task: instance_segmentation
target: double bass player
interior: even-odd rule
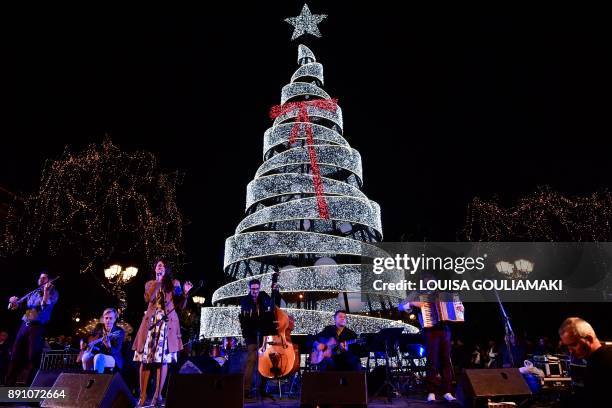
[[[263,336],[269,334],[271,324],[273,324],[274,306],[280,306],[280,299],[278,282],[272,285],[274,301],[265,291],[261,291],[261,281],[258,279],[251,279],[248,283],[249,293],[240,299],[240,320],[243,337],[247,346],[247,357],[244,373],[244,388],[245,396],[250,396],[253,374],[258,356],[258,349],[261,345]],[[260,395],[264,395],[266,382],[262,377],[260,382]],[[274,268],[275,272],[278,268]]]

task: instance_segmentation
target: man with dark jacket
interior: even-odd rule
[[[272,288],[274,300],[265,292],[260,290],[261,286],[261,281],[257,279],[253,279],[248,282],[249,289],[249,293],[240,299],[240,321],[243,337],[247,346],[247,357],[245,369],[244,384],[245,394],[248,394],[251,388],[253,374],[258,355],[257,354],[258,343],[261,343],[263,336],[274,334],[274,306],[280,306],[280,296],[278,287],[278,283],[273,284]],[[261,381],[261,387],[265,387],[265,382]]]
[[[317,336],[317,340],[313,343],[313,349],[323,352],[331,348],[329,357],[325,357],[318,365],[320,370],[325,371],[357,371],[361,370],[361,364],[359,358],[350,352],[347,342],[358,338],[357,334],[347,327],[347,315],[345,310],[337,310],[334,315],[334,320],[335,324],[326,326]]]
[[[93,338],[97,340],[91,341],[82,355],[83,369],[93,369],[99,373],[103,373],[106,368],[112,369],[116,367],[120,370],[123,365],[122,346],[125,335],[124,330],[116,325],[117,311],[113,308],[108,308],[103,313],[100,324],[94,329]]]

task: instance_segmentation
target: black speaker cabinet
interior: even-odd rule
[[[217,361],[212,358],[208,356],[197,356],[195,357],[191,357],[185,361],[179,370],[179,374],[199,374],[203,373],[210,374],[220,374],[222,368]]]
[[[359,372],[305,372],[302,379],[302,384],[301,399],[300,403],[301,407],[314,407],[324,405],[335,405],[357,407],[367,407],[367,391],[366,374],[364,370]]]
[[[41,369],[37,371],[37,372],[30,387],[34,387],[38,388],[43,387],[52,387],[57,379],[61,373],[80,373],[83,371],[80,369]]]
[[[243,407],[244,382],[242,374],[172,374],[169,379],[166,404],[166,408],[182,408],[197,405],[210,407],[241,408]],[[204,399],[198,402],[194,399],[196,394]]]
[[[127,386],[119,374],[75,373],[61,373],[53,385],[53,388],[59,390],[65,390],[66,398],[50,399],[46,399],[41,403],[41,407],[58,408],[60,407],[71,408],[77,407],[82,408],[122,408],[134,406],[134,400]]]
[[[466,369],[465,374],[458,388],[458,398],[462,403],[464,407],[486,407],[489,399],[493,401],[520,401],[528,397],[532,394],[530,388],[517,368],[503,368],[501,369]]]

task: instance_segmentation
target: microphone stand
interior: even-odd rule
[[[511,324],[509,316],[507,314],[502,302],[500,298],[497,290],[494,291],[500,309],[500,313],[504,324],[505,335],[504,338],[509,357],[510,362],[513,368],[515,366],[514,357],[512,351],[512,346],[510,343],[510,336],[515,338],[513,330]]]
[[[167,322],[168,322],[168,315],[174,311],[176,310],[176,306],[171,307],[168,311],[164,311],[164,315],[161,320],[158,321],[149,326],[149,330],[151,330],[157,326],[161,324],[162,321]],[[186,299],[186,302],[189,298],[191,296],[196,292],[203,287],[203,285],[202,281],[200,281],[197,287],[193,288],[185,295]],[[163,287],[159,289],[163,291]]]

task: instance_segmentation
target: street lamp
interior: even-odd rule
[[[104,274],[107,279],[111,284],[113,280],[117,280],[126,283],[136,276],[138,271],[136,267],[131,266],[126,268],[127,269],[122,269],[122,266],[115,264],[104,270]]]
[[[520,259],[515,261],[515,266],[517,270],[517,271],[526,276],[527,275],[532,272],[534,267],[534,263],[530,261],[524,259]]]
[[[193,302],[197,304],[202,305],[205,303],[205,297],[199,296],[193,296]]]
[[[506,261],[500,261],[495,264],[497,270],[501,273],[510,276],[514,271],[514,264],[511,263]]]
[[[512,263],[505,261],[500,261],[495,264],[497,270],[511,279],[526,279],[531,272],[533,271],[534,267],[534,263],[528,260],[522,259],[518,259]]]
[[[137,275],[138,271],[136,267],[131,266],[124,269],[121,265],[115,264],[104,270],[104,276],[112,286],[111,292],[118,298],[119,304],[118,308],[120,313],[127,308],[127,295],[124,286]]]

